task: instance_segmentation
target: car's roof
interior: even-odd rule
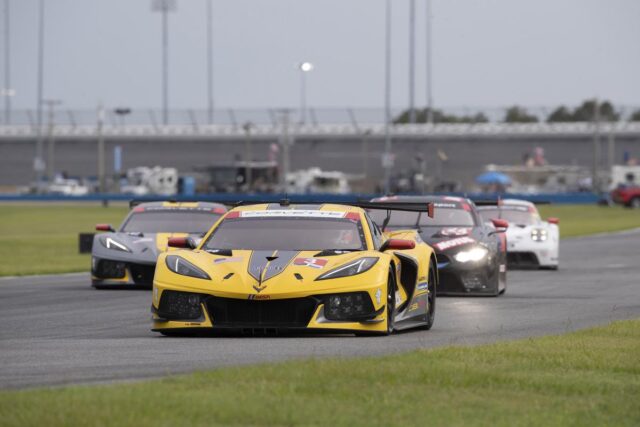
[[[345,204],[298,204],[282,205],[278,203],[272,203],[266,204],[249,205],[245,205],[233,208],[230,212],[239,211],[237,212],[244,211],[329,211],[349,213],[362,213],[363,209]]]
[[[161,201],[155,201],[153,202],[144,202],[136,205],[135,207],[138,208],[147,209],[151,208],[156,209],[178,209],[182,210],[189,209],[199,210],[206,209],[218,209],[223,208],[226,212],[227,208],[223,204],[210,202],[203,202],[199,201],[193,202]]]

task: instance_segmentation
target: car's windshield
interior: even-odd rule
[[[248,218],[226,219],[216,228],[205,244],[203,249],[287,250],[360,250],[365,249],[364,237],[357,222],[346,219],[288,218]]]
[[[188,210],[181,211],[173,210],[171,211],[135,212],[131,215],[123,226],[121,230],[123,232],[162,233],[182,233],[199,234],[207,232],[216,221],[220,218],[220,214],[205,210],[202,211]]]
[[[414,212],[392,211],[390,220],[388,226],[393,228],[404,227],[415,227],[420,214],[420,220],[419,225],[427,227],[432,226],[473,227],[475,224],[474,218],[471,212],[460,208],[448,208],[436,207],[434,211],[434,218],[430,218],[426,213],[419,214]],[[375,209],[370,212],[372,219],[381,227],[387,215],[385,210],[379,210]]]
[[[502,207],[504,208],[486,209],[478,210],[483,221],[488,222],[492,219],[504,219],[511,223],[518,225],[529,225],[536,224],[539,220],[539,215],[535,212],[529,211],[529,209],[525,207],[521,208],[514,208]]]

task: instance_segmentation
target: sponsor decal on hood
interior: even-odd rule
[[[471,228],[459,227],[447,227],[449,228],[444,228],[439,231],[434,237],[455,237],[468,236],[471,232]]]
[[[433,245],[435,248],[441,251],[447,250],[456,247],[476,242],[475,240],[469,237],[461,237],[457,238],[440,242]]]
[[[225,258],[219,258],[214,260],[213,263],[216,264],[230,263],[237,262],[242,262],[244,258],[240,257],[227,257]]]
[[[314,258],[296,258],[293,263],[294,265],[311,267],[317,269],[322,269],[327,264],[327,260],[326,259]]]

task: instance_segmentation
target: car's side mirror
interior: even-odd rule
[[[559,218],[553,217],[549,217],[548,219],[547,217],[547,222],[558,225],[559,223]]]
[[[494,219],[496,218],[490,220],[495,228],[495,231],[491,232],[490,234],[502,233],[506,231],[509,226],[509,222],[503,219]]]
[[[168,238],[168,247],[177,248],[187,249],[191,249],[195,248],[195,245],[193,241],[190,237],[172,237]]]
[[[407,250],[415,248],[415,241],[402,239],[388,239],[386,242],[385,241],[379,250],[383,252],[387,250]]]
[[[96,224],[95,229],[95,230],[100,231],[104,231],[111,232],[115,231],[113,227],[109,224]]]

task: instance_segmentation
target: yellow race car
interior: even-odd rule
[[[287,330],[306,330],[354,333],[361,335],[388,335],[394,331],[417,327],[429,330],[434,323],[438,274],[434,251],[412,230],[383,233],[369,216],[366,209],[397,210],[421,212],[433,217],[433,204],[399,203],[392,204],[362,202],[352,205],[324,204],[291,204],[285,201],[236,207],[223,216],[197,245],[188,237],[170,238],[169,246],[183,248],[159,255],[153,283],[152,308],[153,330],[166,335],[178,335],[223,329],[254,333]]]

